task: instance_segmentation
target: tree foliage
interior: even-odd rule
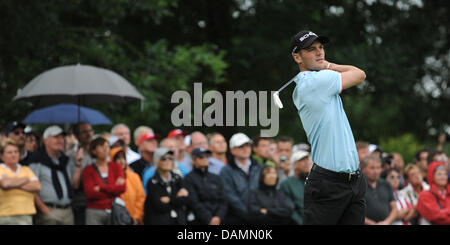
[[[176,90],[184,89],[192,92],[193,82],[202,82],[204,90],[215,89],[223,92],[241,90],[269,91],[277,89],[299,72],[288,51],[290,37],[305,28],[330,37],[332,42],[326,47],[326,58],[332,62],[355,65],[366,71],[367,79],[363,85],[345,91],[341,96],[356,139],[379,143],[381,139],[413,134],[419,142],[428,141],[450,124],[450,91],[448,87],[450,47],[448,26],[450,26],[449,1],[373,0],[298,1],[294,0],[194,0],[162,0],[132,1],[119,0],[19,1],[5,0],[0,2],[0,86],[4,95],[0,99],[3,105],[0,123],[22,118],[36,107],[22,102],[10,102],[16,91],[40,73],[56,66],[79,63],[93,65],[111,69],[125,77],[140,90],[146,98],[142,113],[140,104],[114,105],[110,104],[96,106],[115,122],[125,122],[133,128],[142,124],[147,124],[164,134],[171,128],[170,112],[175,105],[169,103],[171,95]],[[280,112],[280,135],[291,135],[298,141],[307,141],[291,98],[293,86],[280,93],[285,106]],[[201,129],[205,131],[223,131],[227,137],[239,130],[254,136],[260,131],[255,127],[215,127]]]

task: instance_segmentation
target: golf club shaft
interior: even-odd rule
[[[278,92],[280,92],[294,81],[295,77],[293,78],[279,89]]]

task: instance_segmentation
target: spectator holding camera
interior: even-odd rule
[[[277,151],[278,159],[277,170],[279,178],[279,182],[278,183],[279,185],[290,176],[292,175],[292,169],[290,160],[292,155],[293,149],[293,144],[294,142],[292,138],[285,136],[281,136],[277,141]]]

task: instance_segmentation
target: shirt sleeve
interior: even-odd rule
[[[37,163],[33,163],[35,164],[31,164],[30,163],[29,168],[36,177],[39,178],[40,172],[40,167],[41,165]]]
[[[330,70],[322,70],[317,73],[317,84],[316,82],[317,89],[319,93],[323,93],[328,96],[334,96],[332,95],[338,94],[342,92],[342,81],[341,74],[338,72]]]
[[[35,175],[31,169],[25,166],[21,166],[26,169],[26,177],[28,177],[30,181],[34,181],[38,180],[37,176]]]

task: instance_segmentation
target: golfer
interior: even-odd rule
[[[317,35],[310,31],[301,31],[291,38],[290,49],[293,58],[299,67],[300,72],[295,78],[296,86],[293,93],[293,99],[312,150],[312,159],[314,164],[305,183],[304,210],[304,225],[319,224],[328,225],[341,224],[345,225],[354,224],[364,224],[366,203],[364,197],[366,189],[366,181],[359,168],[359,161],[353,135],[339,95],[343,90],[362,83],[365,78],[365,72],[353,66],[330,63],[325,60],[325,53],[323,45],[329,42],[329,38]]]

